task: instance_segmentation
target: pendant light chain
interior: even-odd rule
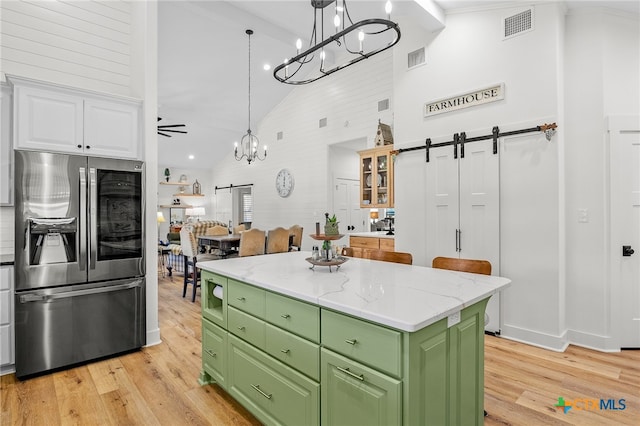
[[[244,32],[248,35],[248,124],[247,132],[241,139],[240,143],[235,142],[234,147],[234,156],[237,161],[239,161],[246,158],[248,163],[250,164],[256,160],[264,160],[267,155],[267,148],[265,144],[262,156],[258,153],[258,147],[259,141],[257,137],[252,134],[251,127],[251,36],[254,30],[248,29]]]
[[[251,133],[251,128],[250,130],[251,124],[251,36],[253,33],[253,31],[249,29],[245,31],[248,35],[248,93],[248,133]]]

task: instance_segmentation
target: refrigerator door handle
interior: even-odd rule
[[[79,244],[80,249],[79,266],[79,270],[85,270],[87,263],[87,243],[86,239],[87,231],[87,219],[86,215],[87,207],[87,191],[86,170],[83,166],[79,168],[80,186],[80,198],[79,215],[80,221]]]
[[[105,293],[129,289],[142,286],[142,280],[136,280],[132,282],[111,286],[106,286],[94,288],[50,294],[32,294],[20,295],[19,299],[20,303],[24,303],[46,301],[93,294]]]
[[[96,168],[89,168],[90,192],[89,190],[90,204],[89,208],[90,214],[89,226],[90,228],[90,242],[89,240],[90,248],[89,256],[90,262],[90,269],[95,269],[96,265],[97,251],[97,191]]]

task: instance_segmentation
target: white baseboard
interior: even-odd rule
[[[542,333],[541,332],[504,324],[501,330],[501,337],[527,344],[558,352],[563,352],[569,344],[566,337],[566,332],[562,335],[558,336]]]
[[[575,330],[567,330],[567,339],[571,344],[603,352],[620,352],[620,346],[614,337],[597,335]]]
[[[160,337],[160,330],[161,329],[157,328],[153,330],[147,330],[146,343],[145,347],[153,346],[162,343],[162,341]]]

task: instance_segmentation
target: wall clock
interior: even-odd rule
[[[278,173],[276,177],[276,189],[278,193],[281,197],[288,197],[293,190],[294,186],[294,178],[291,172],[287,169],[281,169]]]

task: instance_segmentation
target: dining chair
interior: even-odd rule
[[[265,253],[265,231],[260,230],[256,228],[252,228],[241,233],[240,236],[239,255],[240,257],[256,255],[261,255]]]
[[[233,234],[238,234],[246,230],[246,226],[245,224],[241,224],[234,227],[233,228]]]
[[[289,230],[285,229],[281,227],[277,227],[277,228],[269,230],[267,234],[266,252],[267,254],[289,252]]]
[[[435,257],[432,262],[432,267],[434,268],[452,270],[487,275],[491,275],[492,267],[490,262],[485,260],[468,259],[464,259],[445,257]]]
[[[303,231],[303,227],[299,225],[294,225],[289,228],[289,234],[293,236],[292,241],[292,243],[289,250],[291,251],[295,250],[300,251],[301,249]]]
[[[229,235],[229,231],[227,227],[220,225],[216,225],[208,228],[205,232],[205,236],[224,236]],[[210,248],[208,252],[217,256],[225,256],[226,253],[219,249]]]
[[[190,230],[185,227],[183,227],[180,232],[180,243],[184,259],[184,273],[183,298],[185,298],[188,284],[193,284],[192,302],[195,302],[196,295],[196,291],[200,284],[198,284],[199,276],[197,265],[198,261],[215,260],[220,258],[217,256],[208,254],[198,253],[198,246],[194,235]]]
[[[412,256],[410,253],[393,251],[387,251],[376,249],[364,249],[363,252],[363,257],[367,259],[384,261],[389,262],[399,263],[411,265],[412,263]]]
[[[227,227],[220,225],[215,225],[215,226],[208,228],[207,229],[205,233],[206,236],[221,236],[228,235],[229,231]]]
[[[490,262],[486,260],[464,259],[445,257],[437,257],[432,260],[432,267],[434,268],[452,270],[487,275],[491,275],[492,270],[492,266]],[[484,320],[485,325],[489,322],[490,318],[488,314],[485,311]],[[487,416],[487,411],[484,409],[484,416]]]

